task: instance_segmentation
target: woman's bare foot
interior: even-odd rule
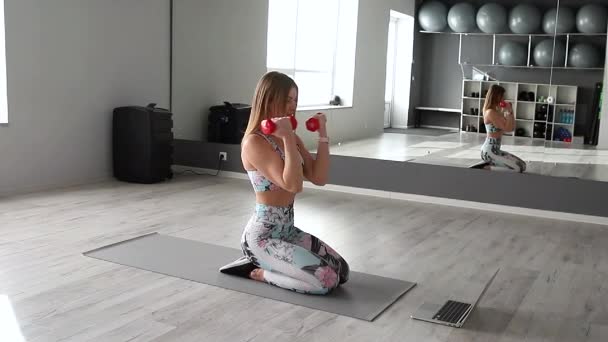
[[[257,268],[250,273],[250,278],[254,280],[261,281],[263,282],[264,280],[264,270],[260,268]]]

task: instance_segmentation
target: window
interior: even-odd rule
[[[335,95],[340,96],[344,105],[351,105],[353,88],[358,0],[269,0],[269,11],[267,59],[267,69],[282,72],[293,78],[299,85],[299,106],[313,106],[328,105]]]
[[[8,123],[8,116],[7,93],[7,84],[6,61],[5,36],[5,27],[4,4],[4,0],[0,0],[0,124],[4,124]]]

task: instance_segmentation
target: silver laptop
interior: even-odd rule
[[[483,290],[473,304],[469,303],[466,301],[461,301],[450,299],[443,303],[431,303],[427,302],[423,303],[411,317],[415,319],[440,324],[458,328],[462,327],[468,318],[470,314],[475,308],[480,299],[483,297],[486,291],[495,278],[499,271],[499,268],[486,284]]]

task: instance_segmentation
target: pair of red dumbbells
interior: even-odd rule
[[[261,122],[260,127],[263,134],[269,135],[273,133],[276,129],[276,125],[271,119],[266,119]],[[317,131],[320,127],[319,120],[315,117],[310,117],[306,122],[306,127],[309,131],[313,132]],[[293,131],[297,128],[298,123],[294,115],[289,115]]]

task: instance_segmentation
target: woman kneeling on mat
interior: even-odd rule
[[[489,90],[486,97],[483,109],[483,118],[487,134],[486,139],[481,148],[481,158],[489,164],[489,168],[497,167],[506,168],[518,172],[524,172],[526,168],[526,163],[519,158],[507,152],[501,150],[501,139],[504,132],[512,132],[515,128],[515,122],[513,110],[511,104],[504,100],[505,89],[498,85],[492,85]]]
[[[247,259],[257,267],[248,275],[253,279],[266,282],[279,287],[307,294],[326,294],[339,285],[346,282],[349,276],[349,267],[346,261],[328,245],[316,237],[301,230],[294,226],[294,202],[296,194],[302,191],[304,178],[317,185],[325,185],[328,176],[329,160],[329,142],[327,136],[325,115],[320,113],[315,116],[319,123],[318,131],[319,135],[316,159],[307,151],[301,139],[295,133],[289,116],[295,115],[298,98],[298,88],[295,82],[287,75],[277,72],[269,72],[260,79],[254,95],[249,123],[243,139],[241,158],[253,186],[256,197],[255,211],[244,230],[241,241],[242,249]],[[271,119],[275,125],[274,133],[266,134],[259,130],[264,119]]]

